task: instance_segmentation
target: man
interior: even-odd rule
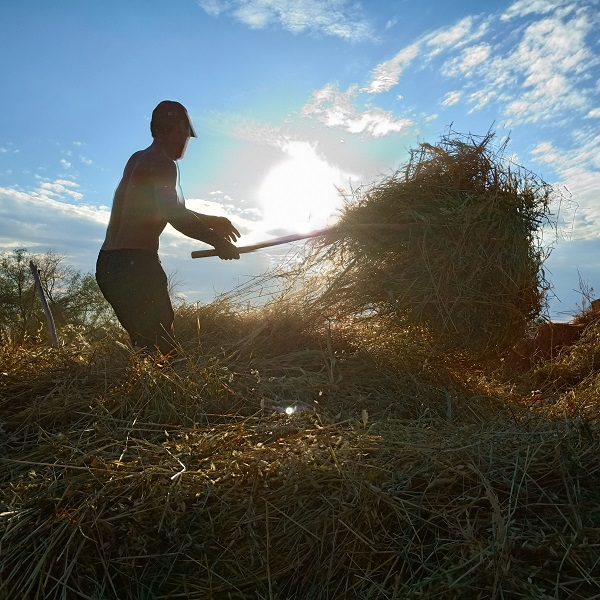
[[[164,355],[172,354],[175,349],[173,330],[174,315],[168,291],[167,278],[158,258],[159,237],[168,223],[185,235],[212,245],[222,259],[239,259],[239,252],[233,244],[241,234],[227,218],[199,214],[187,209],[183,199],[178,198],[176,190],[178,170],[175,162],[184,156],[190,137],[197,137],[186,109],[179,102],[163,101],[157,105],[152,114],[151,127],[153,142],[149,147],[133,154],[127,163],[123,176],[116,190],[105,240],[99,254],[96,267],[96,279],[103,294],[115,311],[119,321],[128,333],[135,349],[158,350]]]

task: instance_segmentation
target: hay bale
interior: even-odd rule
[[[357,190],[342,212],[338,228],[352,233],[320,249],[319,258],[312,257],[313,264],[323,261],[331,263],[324,290],[315,301],[321,309],[339,315],[393,315],[397,324],[425,326],[440,344],[480,350],[507,345],[522,337],[527,327],[542,311],[545,293],[549,287],[540,266],[548,255],[536,233],[549,221],[549,204],[553,189],[530,172],[511,163],[503,154],[506,144],[494,148],[492,132],[479,139],[454,135],[444,136],[438,145],[423,143],[412,152],[407,166],[366,190]]]

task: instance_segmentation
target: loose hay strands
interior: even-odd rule
[[[126,600],[141,598],[296,598],[320,600],[338,598],[565,598],[586,600],[599,593],[600,514],[597,502],[598,444],[559,427],[533,426],[502,428],[428,426],[426,421],[368,423],[353,421],[316,426],[311,420],[280,417],[217,425],[197,430],[179,429],[160,441],[113,433],[73,431],[51,446],[41,446],[13,463],[23,474],[2,490],[0,588],[6,598],[100,598]]]
[[[600,595],[600,443],[597,416],[598,338],[591,328],[583,339],[586,361],[574,351],[559,358],[579,363],[569,368],[558,360],[548,367],[543,384],[517,394],[512,383],[498,385],[462,351],[432,354],[432,340],[436,335],[468,345],[482,342],[480,330],[438,331],[434,317],[418,318],[396,301],[369,301],[370,319],[345,310],[345,286],[356,284],[364,255],[374,255],[371,265],[395,268],[384,247],[403,259],[410,248],[425,248],[429,260],[442,246],[428,247],[433,235],[452,235],[436,220],[445,201],[441,190],[429,214],[425,191],[418,211],[406,212],[416,228],[410,236],[337,240],[331,250],[347,251],[349,259],[338,272],[317,257],[312,266],[330,280],[328,295],[315,278],[308,289],[278,271],[273,289],[267,276],[247,292],[269,296],[269,303],[241,308],[246,297],[178,310],[176,329],[182,347],[178,358],[167,364],[136,356],[110,339],[83,349],[0,348],[0,597],[30,600],[196,600],[229,598],[243,600],[516,599],[588,600]],[[486,220],[489,210],[482,191],[462,221],[496,231]],[[556,401],[553,407],[524,401],[532,390]],[[422,299],[430,292],[416,279],[414,297]],[[495,298],[476,314],[489,317]],[[299,409],[290,416],[282,413],[285,406]],[[511,256],[499,257],[505,271]],[[440,296],[441,308],[454,309]],[[373,210],[373,223],[384,217]]]
[[[539,408],[551,417],[572,419],[583,424],[590,422],[600,423],[600,357],[600,320],[594,314],[594,319],[587,325],[582,336],[575,344],[565,347],[554,357],[533,367],[531,371],[522,374],[520,385],[526,388],[535,390],[534,397]]]
[[[326,261],[331,266],[315,302],[316,306],[334,315],[394,315],[398,326],[425,325],[441,344],[480,350],[509,345],[522,336],[527,327],[543,308],[544,294],[549,287],[540,268],[547,254],[538,237],[541,227],[549,222],[549,205],[553,189],[528,171],[509,162],[503,155],[505,145],[493,148],[494,133],[482,137],[447,135],[435,146],[424,143],[414,150],[405,169],[365,190],[358,190],[343,211],[338,227],[354,233],[340,238],[311,257],[308,265],[313,268]],[[385,233],[377,228],[365,235],[352,227],[380,223],[410,225],[410,234]]]
[[[401,372],[364,348],[338,360],[334,385],[318,363],[307,365],[305,353],[319,339],[299,334],[297,347],[279,331],[311,331],[304,315],[289,310],[282,323],[270,311],[235,320],[237,332],[226,330],[232,314],[212,308],[205,313],[220,334],[211,349],[226,348],[227,366],[214,359],[215,354],[184,353],[178,362],[160,367],[136,356],[58,352],[29,351],[38,360],[27,398],[27,348],[16,361],[14,351],[2,354],[4,424],[0,458],[3,474],[0,489],[0,598],[113,600],[235,598],[239,599],[436,598],[564,598],[586,600],[600,593],[598,551],[600,547],[599,444],[597,432],[566,422],[551,423],[524,412],[500,410],[499,400],[466,396],[453,389],[453,420],[445,419],[446,389],[417,370]],[[265,397],[288,403],[302,395],[318,397],[323,407],[289,416],[260,406]],[[17,394],[19,410],[9,411],[11,393]],[[338,420],[332,416],[343,404],[346,412]],[[259,332],[248,342],[248,330],[258,326]],[[277,347],[286,351],[278,365]],[[241,342],[235,354],[234,336]]]

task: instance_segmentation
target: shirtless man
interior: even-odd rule
[[[179,102],[163,101],[153,111],[151,125],[153,141],[149,147],[133,154],[127,163],[123,176],[116,190],[105,240],[99,254],[96,267],[96,279],[103,294],[115,311],[119,321],[128,333],[135,349],[158,350],[164,355],[172,354],[175,350],[173,327],[174,314],[168,292],[167,279],[158,257],[159,237],[168,223],[186,236],[213,245],[221,259],[239,259],[238,250],[232,243],[241,235],[227,218],[196,213],[186,208],[176,191],[177,169],[175,162],[184,156],[190,137],[197,137],[185,108]]]

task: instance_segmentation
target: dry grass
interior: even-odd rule
[[[442,138],[436,146],[424,143],[414,150],[406,167],[366,189],[357,190],[343,211],[338,226],[349,233],[326,244],[302,265],[301,272],[318,270],[319,284],[314,299],[317,308],[338,318],[376,314],[392,316],[400,328],[409,325],[424,326],[443,345],[480,351],[509,346],[521,337],[544,307],[545,293],[550,286],[540,268],[550,249],[539,242],[538,234],[542,226],[549,223],[549,203],[555,191],[529,171],[512,163],[504,155],[505,145],[495,146],[493,132],[481,138],[451,134]],[[323,264],[329,267],[324,277]]]
[[[433,355],[427,340],[366,326],[361,330],[335,332],[289,305],[284,319],[276,319],[271,306],[244,316],[219,305],[178,311],[178,324],[184,350],[176,363],[159,368],[152,361],[136,358],[110,340],[81,349],[4,348],[1,355],[2,395],[0,598],[60,599],[275,598],[279,599],[398,598],[592,598],[600,594],[600,471],[597,420],[560,416],[514,392],[514,384],[499,381],[458,355]],[[282,411],[287,405],[300,409],[291,416]],[[587,381],[596,368],[588,364]]]
[[[528,372],[511,373],[480,351],[512,342],[541,309],[546,284],[538,269],[544,254],[532,236],[546,215],[549,190],[532,175],[499,167],[488,137],[421,147],[404,173],[371,191],[346,211],[342,223],[413,223],[409,237],[388,232],[376,238],[353,235],[309,256],[297,272],[287,266],[207,306],[180,306],[175,325],[182,351],[170,364],[131,354],[120,331],[92,343],[77,335],[58,350],[7,343],[0,350],[0,600],[172,600],[176,599],[335,600],[399,599],[588,600],[600,597],[600,465],[599,408],[600,322],[591,322],[579,342]]]

